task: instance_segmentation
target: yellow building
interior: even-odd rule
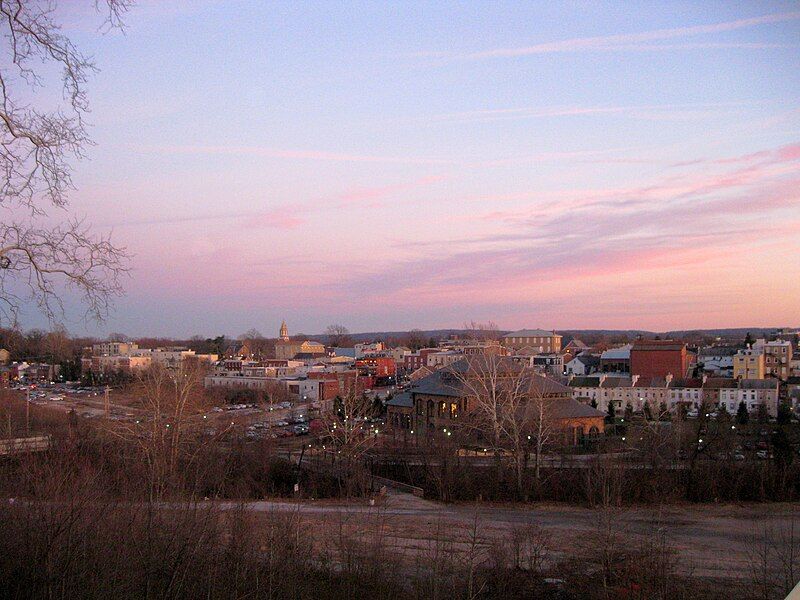
[[[296,357],[306,358],[324,356],[326,353],[324,345],[318,342],[307,340],[302,341],[298,340],[291,340],[288,333],[288,328],[284,320],[281,325],[279,333],[279,339],[275,345],[275,358],[279,360],[290,360]]]
[[[749,349],[741,350],[733,357],[733,377],[737,379],[765,379],[765,358],[763,353]]]

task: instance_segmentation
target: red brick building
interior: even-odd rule
[[[379,379],[390,377],[394,377],[396,373],[396,362],[392,357],[376,356],[366,356],[355,361],[355,366],[359,371],[359,375],[369,375]]]
[[[427,358],[429,354],[440,351],[440,348],[424,348],[414,353],[408,354],[403,356],[403,367],[408,374],[423,366],[427,366]]]
[[[308,379],[321,380],[319,391],[319,396],[321,400],[329,400],[337,396],[344,396],[351,393],[356,380],[356,370],[351,371],[335,372],[308,372]],[[360,393],[375,386],[375,379],[371,376],[359,375],[357,382],[357,390]]]
[[[630,352],[630,375],[637,375],[642,378],[665,377],[670,374],[677,378],[686,377],[689,366],[689,357],[685,343],[672,340],[635,341]]]

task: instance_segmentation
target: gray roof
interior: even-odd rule
[[[601,354],[601,359],[609,360],[610,359],[617,360],[626,359],[630,359],[630,356],[632,345],[628,344],[623,346],[609,349],[605,351]]]
[[[662,377],[639,377],[635,383],[634,387],[639,388],[666,388],[667,384],[666,379]]]
[[[581,354],[576,356],[573,360],[580,362],[585,365],[589,366],[594,365],[599,365],[600,361],[600,357],[595,355],[585,354]]]
[[[551,415],[555,418],[561,418],[600,417],[606,417],[605,413],[586,404],[580,402],[572,398],[559,400],[549,405],[551,411]]]
[[[569,382],[569,387],[600,387],[600,377],[596,376],[577,376],[572,378]]]
[[[553,331],[549,331],[541,329],[525,329],[511,332],[503,336],[503,338],[518,337],[537,337],[558,336]]]
[[[392,406],[409,408],[413,407],[413,401],[411,393],[406,391],[394,395],[391,399],[386,402],[387,406]]]
[[[737,388],[737,380],[733,378],[717,377],[708,377],[703,385],[703,389],[722,389]]]
[[[703,384],[702,379],[696,378],[674,378],[669,385],[670,388],[701,388]]]
[[[470,368],[480,369],[482,363],[489,360],[500,360],[510,373],[518,374],[523,368],[518,364],[503,357],[496,357],[489,359],[483,355],[478,355],[469,359],[463,359],[446,368],[441,369],[417,381],[408,391],[412,394],[423,394],[454,397],[462,397],[466,394],[464,388],[463,378],[468,372]],[[567,396],[570,392],[568,387],[550,378],[530,372],[530,383],[532,387],[545,394],[562,394]]]
[[[733,356],[737,353],[738,349],[734,347],[728,346],[711,346],[702,348],[698,351],[699,356]]]
[[[589,347],[579,339],[573,339],[564,347],[567,348],[573,348],[586,349]]]
[[[603,381],[601,385],[602,388],[632,387],[632,379],[627,376],[607,376]]]
[[[739,382],[740,389],[777,389],[779,384],[777,379],[741,379]]]

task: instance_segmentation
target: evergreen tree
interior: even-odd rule
[[[597,403],[596,399],[593,398],[590,403],[592,407],[596,409],[598,407],[598,403]]]
[[[724,422],[728,422],[730,418],[730,414],[728,412],[725,403],[719,403],[717,410],[717,420]]]
[[[751,346],[754,342],[754,340],[750,332],[747,332],[744,342],[745,347]]]
[[[652,412],[651,409],[649,401],[646,401],[643,407],[643,409],[644,415],[647,421],[649,421],[653,420]]]
[[[758,422],[764,424],[762,423],[767,423],[769,419],[769,415],[765,404],[761,402],[758,406],[757,414]]]
[[[736,420],[738,424],[742,425],[746,425],[749,420],[749,414],[746,405],[743,401],[739,403],[736,415]]]
[[[615,420],[615,409],[613,401],[609,401],[607,409],[607,413],[606,420],[609,423],[613,423]]]
[[[777,420],[778,425],[788,425],[791,421],[791,411],[789,406],[786,402],[782,402],[778,407]]]
[[[671,416],[668,409],[666,402],[662,401],[659,406],[659,410],[660,418],[667,420],[671,420]]]
[[[634,413],[633,408],[630,402],[627,402],[625,408],[624,413],[624,417],[627,421],[632,420],[633,416]]]
[[[779,469],[783,472],[792,463],[793,457],[792,445],[787,435],[785,430],[782,428],[775,431],[772,437],[772,448],[774,458]]]

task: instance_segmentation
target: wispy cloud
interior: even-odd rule
[[[528,46],[499,48],[458,55],[426,52],[420,56],[449,59],[470,60],[537,55],[543,54],[594,51],[642,51],[723,47],[766,48],[784,47],[780,45],[753,43],[733,43],[735,44],[703,43],[665,45],[653,44],[661,41],[701,35],[717,34],[725,32],[800,19],[800,11],[791,11],[719,23],[653,30],[645,32],[576,38],[540,43]]]
[[[161,146],[136,146],[137,151],[154,152],[166,154],[203,154],[225,156],[255,156],[273,159],[287,159],[340,162],[437,165],[453,164],[453,161],[439,158],[421,157],[396,157],[332,152],[312,150],[301,150],[283,149],[260,146],[211,145],[165,145]]]
[[[353,189],[337,195],[335,199],[339,206],[346,207],[355,204],[378,206],[378,201],[402,192],[430,185],[445,180],[446,176],[440,175],[423,177],[413,181],[389,185]]]

